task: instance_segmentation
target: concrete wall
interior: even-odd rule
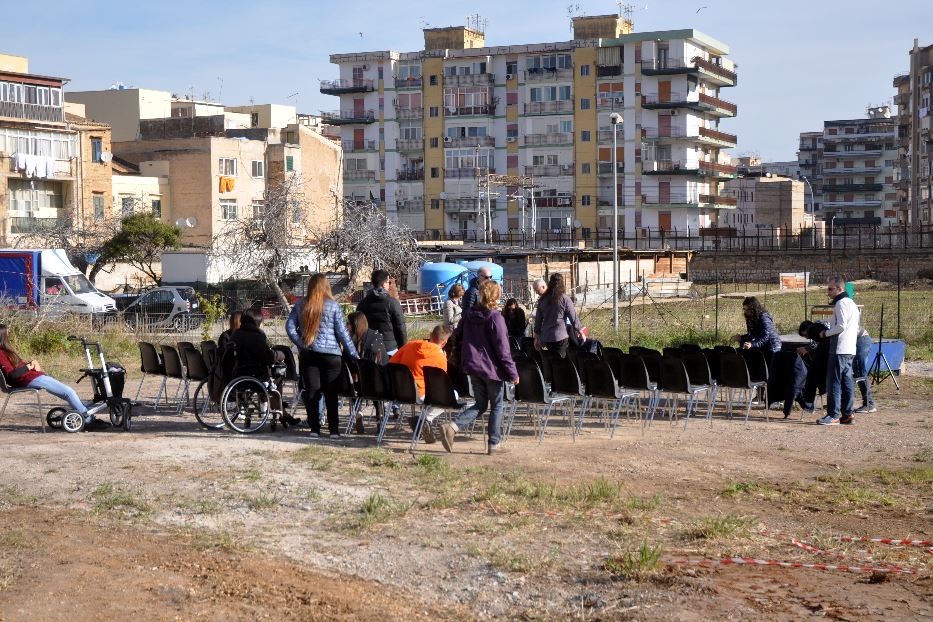
[[[0,54],[0,71],[4,71],[9,72],[25,74],[29,74],[28,61],[27,57],[5,54]]]
[[[120,213],[122,209],[122,200],[126,198],[133,199],[135,203],[134,208],[138,211],[147,211],[152,209],[152,200],[159,200],[161,204],[161,210],[162,220],[166,222],[174,222],[171,218],[171,206],[168,177],[135,175],[112,175],[112,189],[114,208],[115,212]]]
[[[111,127],[99,124],[89,123],[72,125],[78,132],[79,153],[77,166],[79,179],[76,188],[76,195],[75,199],[78,222],[87,222],[94,217],[93,198],[96,195],[102,196],[107,217],[113,214],[112,182],[112,166],[110,162],[94,162],[91,142],[91,138],[100,138],[103,152],[112,152],[111,133]]]
[[[139,136],[139,120],[166,117],[171,117],[171,93],[145,89],[110,90],[77,92],[65,92],[65,100],[85,105],[88,119],[111,125],[113,132],[113,140],[117,142],[134,140]]]
[[[296,122],[297,111],[294,106],[274,104],[262,104],[260,105],[238,106],[226,107],[226,111],[237,113],[243,113],[250,116],[254,113],[258,114],[259,118],[257,127],[266,128],[284,128]]]

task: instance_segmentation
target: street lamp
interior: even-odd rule
[[[811,242],[814,249],[816,248],[815,223],[814,191],[811,184],[807,176],[800,176],[805,181],[810,192],[810,208],[811,222],[810,220],[811,228]]]
[[[619,314],[618,301],[620,285],[619,280],[618,233],[618,179],[617,156],[617,128],[623,123],[623,116],[618,113],[612,113],[609,118],[612,125],[613,135],[612,158],[611,158],[613,173],[613,210],[612,233],[613,279],[614,294],[613,299],[613,330],[617,335],[619,328]]]

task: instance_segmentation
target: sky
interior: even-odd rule
[[[0,38],[0,52],[30,57],[30,72],[69,78],[68,91],[105,89],[116,83],[193,95],[235,105],[255,103],[294,103],[300,112],[311,113],[337,108],[337,97],[320,95],[318,80],[338,78],[336,66],[329,63],[330,53],[382,50],[415,51],[423,49],[422,27],[465,25],[466,15],[477,13],[487,20],[486,45],[505,45],[571,40],[569,8],[587,16],[618,12],[617,4],[609,0],[531,0],[411,3],[396,0],[286,1],[199,0],[150,2],[47,0],[39,2],[3,1],[3,21],[8,24]],[[722,129],[740,136],[735,155],[757,155],[768,161],[796,159],[799,132],[822,129],[822,120],[864,117],[866,106],[889,103],[893,96],[892,77],[907,70],[908,52],[917,37],[921,45],[933,43],[933,0],[786,0],[779,2],[728,0],[641,0],[633,5],[635,31],[694,28],[728,44],[739,74],[739,86],[723,90],[723,98],[738,104],[738,118],[723,120]]]

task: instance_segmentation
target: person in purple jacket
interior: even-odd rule
[[[519,383],[516,365],[511,356],[505,319],[496,308],[501,296],[501,287],[489,279],[479,286],[478,301],[462,318],[457,330],[459,334],[461,346],[461,370],[470,377],[475,403],[462,411],[453,421],[442,426],[441,440],[445,449],[450,453],[457,432],[469,426],[488,408],[490,412],[488,424],[488,451],[490,455],[503,451],[500,447],[500,431],[504,407],[505,382]]]

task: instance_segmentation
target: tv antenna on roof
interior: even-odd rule
[[[632,23],[633,21],[634,5],[627,3],[623,0],[617,0],[617,4],[619,8],[619,16],[625,18],[628,22]]]
[[[478,13],[470,15],[466,15],[466,24],[467,28],[476,32],[484,34],[489,21]]]
[[[573,20],[577,17],[584,16],[585,12],[582,8],[580,4],[572,4],[567,6],[567,15],[569,19],[570,23],[570,28],[573,32]]]

